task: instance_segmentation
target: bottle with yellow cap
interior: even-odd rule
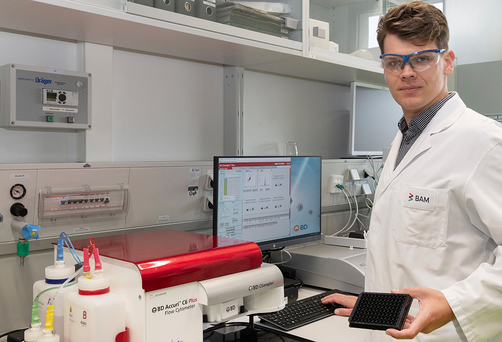
[[[33,298],[38,301],[38,305],[40,320],[42,327],[45,323],[46,309],[48,304],[53,305],[54,311],[54,329],[64,340],[64,313],[63,309],[64,301],[64,296],[68,293],[77,291],[76,273],[75,266],[66,264],[64,256],[64,237],[69,240],[63,232],[58,239],[57,247],[55,250],[55,260],[54,264],[45,268],[45,278],[41,280],[36,281],[33,286]]]
[[[36,341],[39,342],[60,342],[60,336],[54,331],[53,327],[54,313],[54,309],[52,305],[48,305],[47,307],[47,311],[45,328],[43,332],[43,335]]]

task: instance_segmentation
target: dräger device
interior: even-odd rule
[[[188,232],[165,229],[96,238],[94,243],[99,250],[103,271],[110,277],[110,291],[119,295],[125,299],[126,324],[130,342],[161,341],[180,341],[203,342],[203,323],[219,323],[245,315],[281,310],[284,306],[284,290],[282,273],[275,265],[262,264],[261,251],[255,243]],[[89,244],[88,240],[72,241],[77,250],[82,250]],[[69,315],[79,311],[77,307],[70,307],[63,315]],[[92,318],[87,314],[85,319],[91,322]],[[70,260],[71,256],[67,255],[66,260]]]
[[[7,128],[85,130],[91,128],[91,74],[82,72],[36,67],[14,64],[8,64],[0,67],[0,85],[2,90],[0,96],[0,126]]]

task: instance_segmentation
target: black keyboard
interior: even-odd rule
[[[324,305],[321,301],[322,298],[333,293],[338,293],[349,294],[345,292],[337,290],[332,290],[310,297],[291,303],[286,304],[285,308],[279,311],[271,313],[259,315],[261,321],[271,324],[283,330],[291,330],[318,320],[334,315],[335,308],[343,306],[334,304],[330,305]]]

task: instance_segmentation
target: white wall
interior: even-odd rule
[[[113,139],[113,149],[114,161],[154,161],[211,160],[214,155],[223,154],[223,67],[122,51],[114,51]]]
[[[445,13],[449,22],[450,30],[450,48],[455,52],[458,59],[458,65],[488,62],[493,61],[502,60],[502,22],[499,17],[502,12],[502,1],[498,0],[480,0],[476,1],[466,0],[445,0]]]
[[[350,87],[290,78],[248,71],[244,75],[244,128],[244,154],[249,155],[277,155],[283,153],[284,142],[288,140],[297,141],[300,155],[320,155],[324,158],[339,158],[348,154],[348,137],[350,98]]]
[[[0,128],[0,163],[17,163],[58,162],[77,161],[76,145],[77,139],[76,133],[47,131],[20,131]],[[77,47],[75,43],[58,41],[0,31],[0,65],[13,63],[18,64],[76,71],[76,61]]]
[[[497,114],[502,113],[502,101],[500,97],[502,86],[500,75],[502,56],[502,23],[499,18],[502,11],[502,0],[482,0],[478,1],[456,0],[445,0],[445,12],[449,21],[451,33],[450,47],[456,54],[457,59],[456,76],[457,90],[467,106],[483,114]]]

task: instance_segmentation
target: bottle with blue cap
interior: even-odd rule
[[[64,320],[63,316],[64,312],[64,296],[68,293],[77,291],[78,287],[75,277],[75,265],[65,265],[63,249],[63,240],[61,235],[56,250],[56,259],[55,264],[45,268],[45,279],[36,281],[33,286],[33,298],[38,300],[39,315],[42,326],[46,324],[45,320],[48,306],[52,304],[54,312],[53,326],[54,331],[58,333],[63,340],[64,338]]]

